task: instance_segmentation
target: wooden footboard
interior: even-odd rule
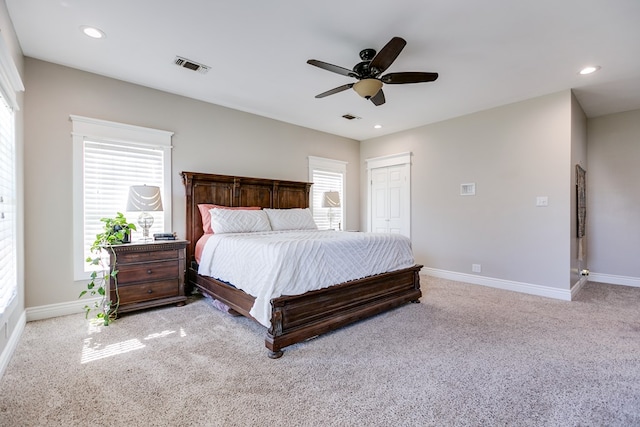
[[[265,344],[270,351],[269,356],[273,358],[281,357],[284,347],[318,335],[323,334],[349,324],[372,316],[409,302],[417,302],[422,295],[420,289],[419,274],[422,264],[410,268],[381,274],[294,296],[283,296],[271,300],[272,311],[271,326],[267,333]]]
[[[282,348],[290,345],[375,315],[409,302],[417,302],[421,296],[419,277],[420,264],[406,269],[384,273],[318,290],[312,291],[299,295],[278,297],[271,300],[272,311],[271,326],[266,334],[265,345],[269,350],[268,357],[279,358],[283,353]],[[229,306],[233,313],[251,318],[249,312],[255,299],[244,292],[221,281],[198,275],[195,269],[190,269],[189,279],[193,286]]]

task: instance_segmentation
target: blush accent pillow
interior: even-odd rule
[[[220,209],[239,210],[260,210],[262,207],[231,207],[212,204],[198,204],[202,220],[204,234],[210,234],[215,233],[211,226],[211,221],[210,210],[216,208]]]
[[[276,231],[283,230],[316,230],[318,227],[314,220],[309,208],[293,208],[291,209],[266,209],[262,210],[268,215],[272,230]]]
[[[263,210],[235,210],[214,208],[210,210],[211,220],[211,225],[216,234],[231,233],[259,232],[264,231],[271,231],[271,228],[268,216]]]

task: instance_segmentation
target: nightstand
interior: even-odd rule
[[[118,314],[146,308],[175,303],[179,306],[183,305],[187,299],[184,288],[186,265],[186,247],[189,242],[185,240],[155,241],[115,245],[107,249],[110,255],[110,262],[118,271],[117,276],[117,295],[112,277],[107,290],[110,296],[113,306],[119,300]]]

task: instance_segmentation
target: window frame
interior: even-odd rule
[[[114,122],[74,115],[69,115],[72,122],[73,166],[73,231],[74,281],[90,279],[90,272],[85,271],[87,264],[85,260],[84,249],[84,145],[85,141],[120,145],[124,147],[131,146],[157,149],[164,151],[163,178],[163,212],[165,227],[170,229],[172,225],[171,158],[171,140],[173,132]]]

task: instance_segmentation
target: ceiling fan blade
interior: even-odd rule
[[[394,61],[406,45],[406,41],[399,37],[393,37],[377,54],[371,61],[370,68],[374,70],[374,75],[377,75],[385,71]]]
[[[384,104],[386,100],[382,89],[380,89],[377,93],[377,94],[370,98],[371,102],[375,105],[378,106]]]
[[[308,64],[330,71],[342,75],[352,77],[358,77],[358,75],[353,71],[349,69],[314,59],[311,59],[307,61]]]
[[[315,98],[321,98],[341,92],[346,90],[352,88],[354,84],[350,83],[351,84],[346,84],[335,88],[317,95],[316,94]]]
[[[400,72],[398,73],[390,73],[383,76],[379,79],[384,83],[389,84],[398,84],[415,83],[428,82],[435,81],[438,77],[438,73],[428,72]]]

